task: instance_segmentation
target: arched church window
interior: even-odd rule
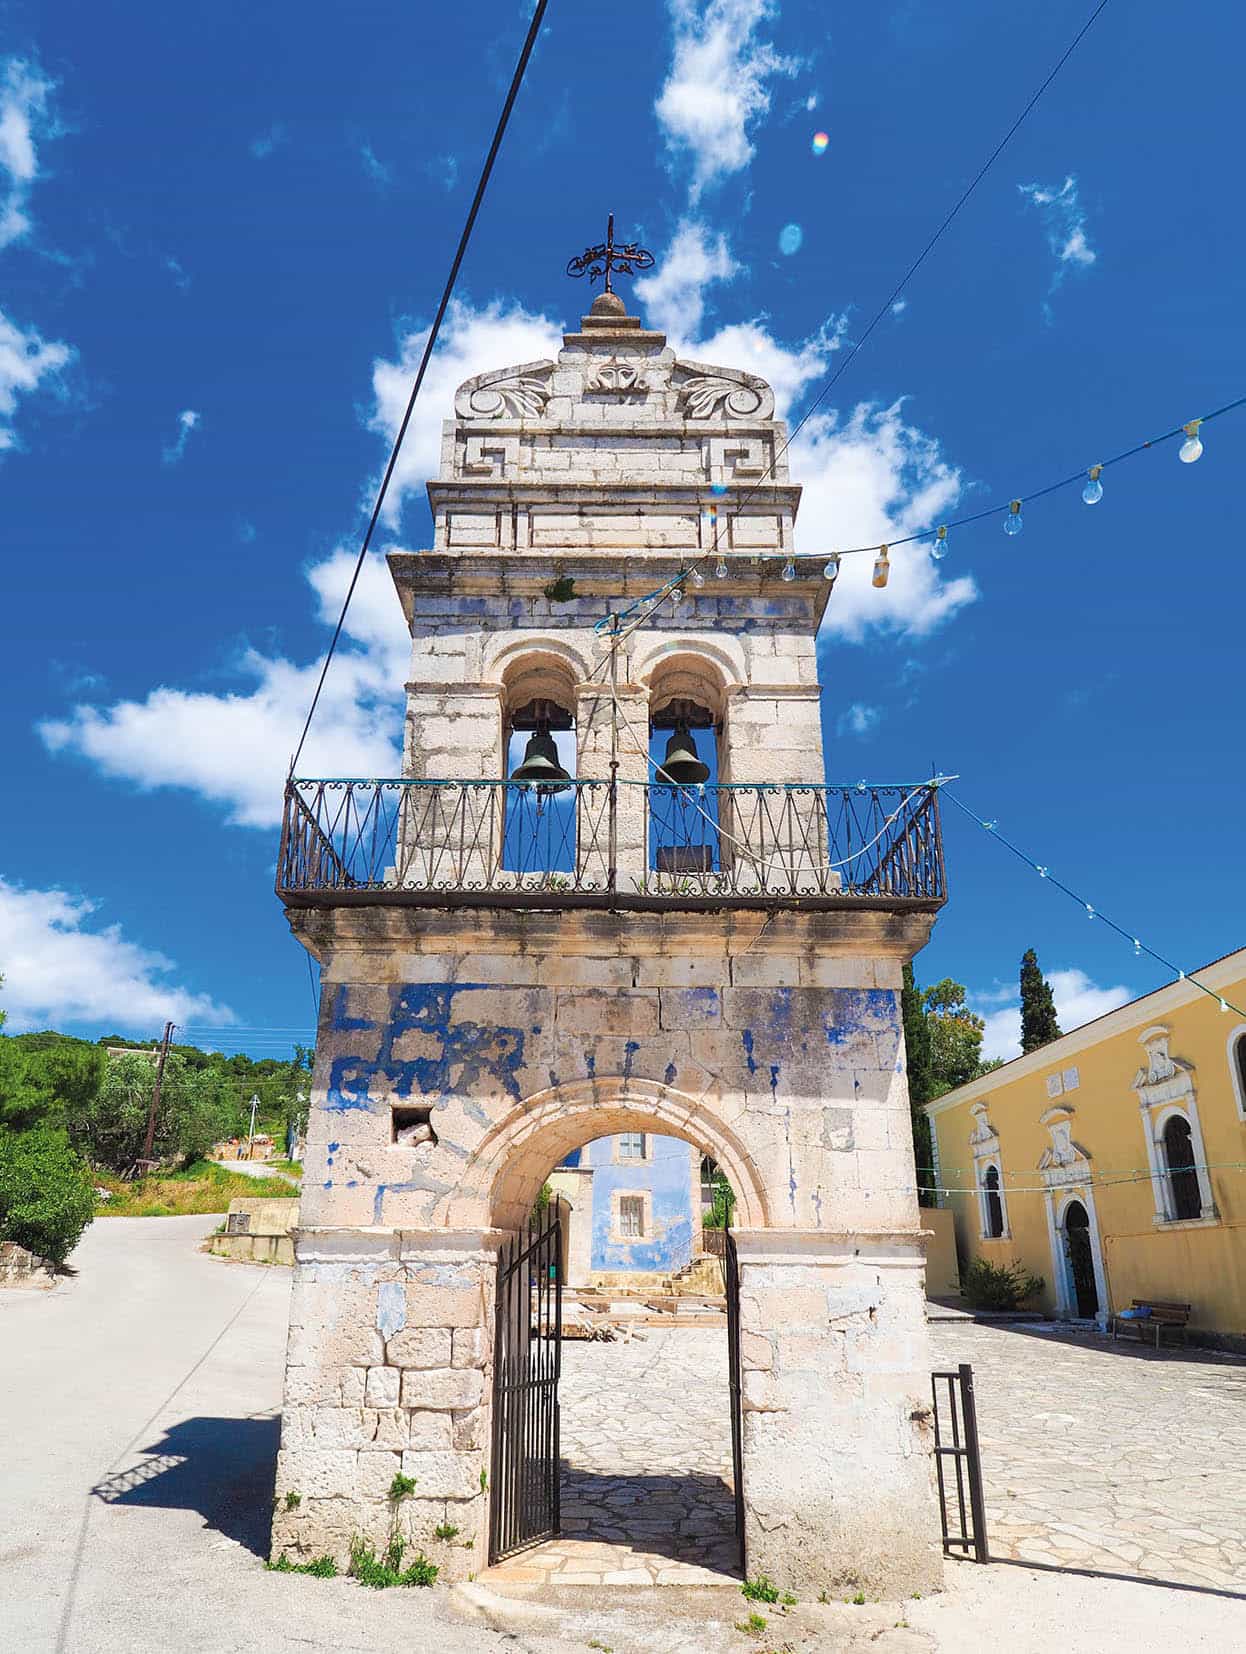
[[[1173,1114],[1163,1128],[1163,1146],[1172,1217],[1178,1221],[1200,1218],[1202,1210],[1202,1204],[1190,1123],[1183,1114]]]
[[[984,1229],[986,1238],[1001,1238],[1004,1232],[1003,1210],[1000,1192],[1000,1178],[998,1168],[989,1166],[983,1179],[985,1218]]]

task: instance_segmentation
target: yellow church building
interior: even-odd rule
[[[928,1104],[941,1204],[952,1207],[961,1267],[980,1257],[1002,1264],[1016,1260],[1045,1281],[1041,1306],[1058,1317],[1101,1324],[1136,1300],[1190,1303],[1189,1335],[1246,1351],[1246,1017],[1231,1007],[1246,1007],[1246,948],[1193,972],[1210,995],[1182,977]]]

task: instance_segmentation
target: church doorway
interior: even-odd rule
[[[1063,1226],[1069,1282],[1069,1295],[1076,1308],[1076,1316],[1081,1319],[1092,1319],[1097,1316],[1100,1307],[1096,1281],[1088,1212],[1079,1200],[1072,1200],[1065,1209]]]
[[[500,1577],[524,1582],[628,1584],[718,1582],[743,1573],[743,1511],[738,1268],[730,1230],[718,1231],[713,1254],[702,1242],[701,1153],[680,1139],[627,1131],[583,1145],[550,1171],[530,1220],[499,1252],[494,1338],[489,1561]],[[564,1172],[575,1173],[574,1196],[592,1215],[592,1252],[575,1285],[569,1284],[568,1239],[576,1223],[559,1183]],[[676,1213],[661,1171],[664,1161],[682,1171],[685,1212]],[[602,1180],[596,1199],[588,1185],[596,1165]]]

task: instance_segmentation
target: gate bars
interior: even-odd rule
[[[733,1488],[739,1571],[745,1577],[745,1508],[744,1504],[739,1289],[739,1266],[735,1239],[728,1229],[724,1229],[724,1266],[727,1318],[729,1375],[729,1397],[732,1446]]]
[[[503,1246],[499,1255],[494,1352],[493,1441],[489,1555],[491,1565],[523,1549],[557,1535],[560,1523],[560,1426],[558,1392],[560,1368],[562,1276],[561,1229],[557,1207],[551,1204],[546,1214]]]
[[[970,1556],[981,1564],[989,1561],[984,1498],[972,1366],[962,1362],[955,1371],[934,1371],[932,1379],[935,1456],[944,1554]],[[954,1531],[949,1524],[949,1496],[944,1467],[946,1458],[954,1462],[957,1524]],[[951,1441],[945,1443],[941,1426],[940,1383],[947,1383],[946,1398],[950,1415]],[[966,1480],[968,1484],[968,1509],[966,1503]]]

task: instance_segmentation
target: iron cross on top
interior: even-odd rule
[[[607,238],[604,243],[588,247],[581,256],[571,259],[567,266],[567,274],[574,277],[588,275],[592,284],[604,273],[604,292],[613,293],[612,270],[629,275],[651,268],[655,261],[651,252],[634,242],[616,244],[614,237],[614,214],[608,216]]]

